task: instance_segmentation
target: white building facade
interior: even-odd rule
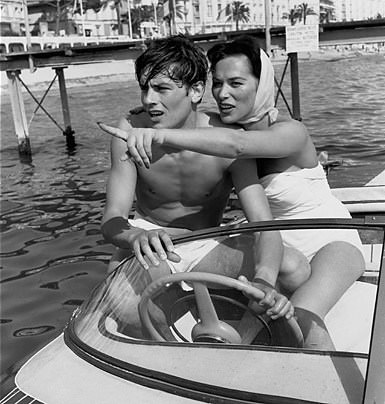
[[[301,17],[293,18],[294,11],[303,8],[306,4],[306,24],[319,23],[320,6],[330,12],[328,21],[349,21],[371,19],[381,16],[385,19],[385,0],[243,0],[166,0],[163,6],[164,16],[169,13],[171,1],[175,4],[175,24],[173,31],[192,34],[206,33],[237,30],[237,26],[241,30],[265,27],[265,1],[270,1],[270,20],[271,26],[281,26],[304,23],[303,12]],[[76,28],[76,34],[88,36],[102,36],[117,35],[117,13],[116,4],[114,0],[105,3],[99,12],[86,8],[86,0],[74,0],[73,5],[84,5],[83,13],[79,13],[79,6],[77,13],[73,13],[70,17]],[[156,19],[155,10],[158,4],[158,0],[121,0],[120,5],[120,14],[126,13],[128,6],[150,5],[154,7],[154,19],[142,21],[141,33],[142,37],[154,36],[158,34],[166,35],[170,32],[168,23],[162,19],[160,14]],[[24,29],[24,19],[23,4],[21,0],[0,0],[2,32],[17,32],[22,33]],[[243,18],[236,18],[235,14],[227,12],[236,2],[248,8],[247,17]],[[35,14],[30,8],[29,13],[30,26],[34,24],[41,14]],[[126,21],[123,25],[123,34],[127,35],[131,34],[129,26]],[[38,0],[26,0],[29,4],[38,2]],[[51,27],[51,31],[46,30],[48,35],[54,34]],[[40,35],[45,35],[40,28]],[[52,7],[55,2],[50,2]]]
[[[335,16],[337,21],[347,21],[362,20],[376,18],[380,15],[385,19],[385,0],[334,0],[335,12]]]
[[[295,9],[299,9],[305,5],[309,13],[306,16],[306,24],[319,23],[320,6],[324,10],[330,10],[330,15],[329,22],[373,19],[380,17],[385,18],[385,0],[270,0],[271,22],[271,26],[283,26],[291,24],[290,16]],[[176,13],[176,23],[178,32],[185,32],[185,26],[190,33],[198,33],[235,30],[235,21],[230,17],[225,15],[224,11],[227,5],[234,3],[234,0],[176,0],[176,10],[183,10],[183,13]],[[247,22],[243,21],[239,21],[239,25],[240,29],[251,29],[265,26],[265,0],[245,0],[240,2],[249,7],[249,19]],[[304,22],[302,17],[296,21],[297,24]]]
[[[235,17],[230,14],[225,15],[227,6],[234,4],[234,0],[176,0],[176,32],[183,32],[187,31],[192,34],[226,31],[231,31],[236,29],[236,24]],[[307,2],[298,0],[270,0],[270,22],[272,26],[280,26],[291,25],[290,15],[292,11],[301,7],[305,2],[309,13],[306,16],[306,24],[318,23],[319,17],[320,0],[308,0]],[[248,7],[249,11],[248,21],[240,19],[238,22],[239,29],[249,29],[265,27],[265,0],[247,0],[239,2]],[[168,0],[165,4],[166,10],[166,14],[169,9]],[[303,23],[302,17],[296,23]]]
[[[4,0],[0,0],[0,21],[2,28],[2,32],[16,33],[20,33],[24,28],[24,10],[22,1]]]

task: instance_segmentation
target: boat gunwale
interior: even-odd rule
[[[106,354],[102,353],[86,344],[77,337],[73,330],[73,322],[64,331],[64,341],[67,347],[76,355],[90,364],[95,366],[102,370],[121,378],[148,387],[206,402],[227,404],[236,403],[251,403],[300,404],[323,404],[318,401],[312,401],[295,398],[244,391],[193,381],[173,375],[125,362]],[[131,340],[132,344],[165,346],[169,347],[176,346],[182,347],[232,349],[248,350],[310,354],[337,357],[352,357],[368,359],[368,355],[366,354],[337,351],[328,351],[308,350],[301,348],[230,345],[224,344],[179,343],[138,340]]]

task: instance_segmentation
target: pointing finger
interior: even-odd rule
[[[97,122],[98,126],[105,132],[113,136],[125,141],[127,140],[127,134],[122,130],[118,128],[113,127],[105,124],[101,122]]]

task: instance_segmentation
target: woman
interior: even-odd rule
[[[315,147],[303,124],[294,120],[278,121],[278,112],[274,105],[274,74],[271,62],[252,37],[242,36],[228,43],[216,45],[208,52],[212,74],[212,92],[219,109],[219,115],[211,114],[212,123],[222,127],[193,130],[157,130],[143,129],[125,134],[129,154],[138,164],[148,166],[151,161],[151,144],[156,143],[213,155],[236,158],[257,158],[260,181],[266,192],[274,218],[281,219],[320,218],[325,217],[346,218],[350,217],[349,211],[332,194],[324,172],[318,161]],[[343,294],[364,271],[364,262],[361,250],[361,243],[357,232],[349,230],[290,230],[281,232],[284,244],[299,249],[308,259],[311,266],[311,277],[293,293],[290,299],[295,308],[297,318],[305,337],[305,346],[321,349],[334,349],[324,323],[325,316]],[[223,123],[229,125],[240,124],[244,130],[223,128]]]

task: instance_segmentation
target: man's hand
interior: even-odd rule
[[[173,262],[180,262],[181,258],[179,255],[174,252],[175,248],[169,235],[162,229],[146,230],[138,229],[137,233],[132,238],[130,241],[131,246],[139,262],[146,269],[150,268],[147,261],[153,265],[158,266],[161,260],[163,261],[167,259]]]
[[[151,128],[137,128],[125,129],[125,130],[107,125],[100,122],[98,124],[101,129],[113,136],[126,141],[127,147],[127,155],[122,157],[122,160],[132,159],[137,165],[149,168],[152,160],[152,144],[163,144],[163,137],[160,132]]]
[[[294,308],[290,301],[287,298],[287,297],[279,293],[272,287],[266,285],[262,283],[248,281],[245,276],[241,276],[237,279],[241,281],[250,285],[251,285],[257,289],[262,290],[265,294],[264,298],[258,302],[255,301],[258,295],[259,294],[254,295],[251,293],[243,293],[254,303],[250,303],[255,307],[256,306],[257,311],[262,311],[266,310],[266,314],[271,317],[271,319],[275,320],[281,317],[285,317],[286,319],[290,319],[294,314]]]

